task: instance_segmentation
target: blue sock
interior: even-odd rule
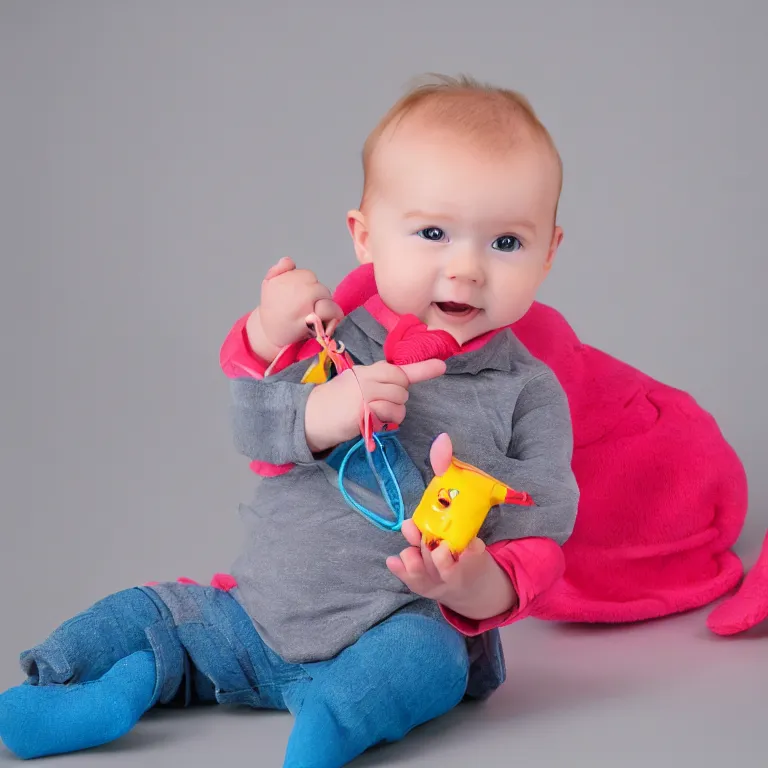
[[[0,696],[0,739],[18,758],[27,759],[88,749],[116,740],[131,730],[150,705],[154,691],[156,676],[154,654],[148,651],[141,651],[119,661],[98,680],[78,684],[62,685],[21,685],[10,689]]]

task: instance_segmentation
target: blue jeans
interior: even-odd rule
[[[287,663],[264,644],[248,616],[231,593],[207,586],[170,584],[147,588],[134,588],[111,595],[59,627],[41,644],[21,654],[21,664],[30,685],[75,684],[98,679],[118,661],[140,650],[153,651],[157,673],[151,706],[185,706],[208,703],[232,704],[290,711],[296,718],[286,751],[284,768],[340,768],[375,744],[400,740],[413,728],[449,711],[461,701],[467,689],[469,662],[465,639],[444,621],[401,611],[368,631],[357,642],[329,661],[300,664]]]

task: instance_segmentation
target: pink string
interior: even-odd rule
[[[372,453],[375,449],[375,444],[373,440],[373,425],[372,427],[373,416],[369,404],[364,395],[362,385],[356,372],[352,366],[350,370],[354,376],[358,384],[361,394],[363,405],[363,414],[361,434],[362,434],[367,450]]]
[[[265,378],[269,376],[272,372],[276,366],[278,362],[286,352],[290,349],[290,345],[289,345],[282,348],[270,364],[265,370],[264,375]]]
[[[306,321],[308,327],[314,332],[316,340],[326,350],[339,373],[349,370],[355,378],[359,388],[363,405],[363,413],[360,427],[360,431],[368,451],[372,453],[375,449],[373,438],[374,428],[373,424],[375,417],[378,424],[379,420],[372,413],[363,389],[362,384],[352,364],[345,356],[345,350],[343,346],[339,347],[336,341],[332,339],[332,334],[338,323],[335,319],[330,322],[328,328],[324,327],[321,319],[314,313],[307,316]]]

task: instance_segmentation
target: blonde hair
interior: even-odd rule
[[[466,75],[453,77],[432,72],[415,80],[409,89],[386,113],[367,137],[362,151],[363,179],[362,209],[370,186],[372,159],[382,136],[390,127],[394,129],[407,115],[418,110],[441,125],[453,128],[469,136],[479,138],[487,147],[508,146],[518,140],[524,132],[530,137],[544,142],[556,159],[559,176],[559,188],[562,184],[562,160],[551,136],[539,119],[527,98],[519,92],[482,83]]]

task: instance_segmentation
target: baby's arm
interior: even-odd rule
[[[307,401],[314,385],[300,383],[306,368],[306,363],[298,362],[274,375],[263,379],[249,378],[234,378],[230,383],[232,401],[231,414],[234,445],[239,452],[253,461],[279,466],[289,464],[312,464],[315,459],[308,445],[305,430],[305,414]]]
[[[320,350],[316,341],[291,344],[271,365],[254,352],[247,329],[249,318],[242,318],[230,333],[222,348],[221,359],[223,369],[231,379],[233,427],[237,450],[258,464],[290,468],[292,464],[308,463],[335,446],[360,434],[362,412],[362,388],[369,394],[371,412],[384,422],[398,424],[404,419],[408,386],[441,375],[445,370],[444,361],[430,360],[400,367],[382,361],[366,366],[356,366],[356,374],[344,373],[323,384],[301,384],[310,358]]]
[[[230,331],[221,348],[220,359],[222,370],[229,379],[232,398],[231,414],[235,445],[240,453],[251,459],[254,470],[260,474],[273,474],[288,471],[293,464],[313,460],[306,446],[306,439],[302,442],[304,405],[312,385],[301,385],[300,381],[311,357],[320,349],[314,340],[292,344],[284,350],[276,360],[264,359],[252,349],[248,333],[248,322],[254,317],[252,312],[237,321]]]
[[[571,465],[573,450],[571,417],[566,395],[554,374],[547,370],[530,381],[522,391],[515,409],[512,437],[507,453],[487,457],[479,467],[516,490],[528,492],[536,502],[534,507],[503,505],[491,511],[479,535],[487,545],[487,551],[512,584],[517,596],[508,610],[480,619],[469,619],[442,605],[443,613],[449,621],[466,634],[478,634],[523,618],[536,598],[548,590],[563,573],[564,559],[561,546],[572,533],[578,507],[579,491]]]
[[[252,460],[252,468],[260,474],[282,474],[296,464],[313,462],[304,431],[306,405],[312,385],[301,383],[307,364],[298,364],[320,351],[316,340],[306,341],[308,316],[314,313],[322,323],[341,320],[341,310],[332,300],[329,292],[310,271],[297,269],[292,260],[283,258],[267,272],[261,288],[261,304],[233,327],[221,348],[220,359],[222,368],[231,381],[234,441],[238,451]]]
[[[566,395],[554,373],[547,369],[528,382],[520,394],[513,415],[512,435],[506,454],[500,453],[488,455],[480,468],[517,490],[526,492],[533,498],[535,506],[500,505],[498,513],[489,515],[484,528],[486,542],[529,537],[545,537],[561,545],[570,537],[574,527],[579,497],[579,489],[572,469],[573,435],[570,411]]]

